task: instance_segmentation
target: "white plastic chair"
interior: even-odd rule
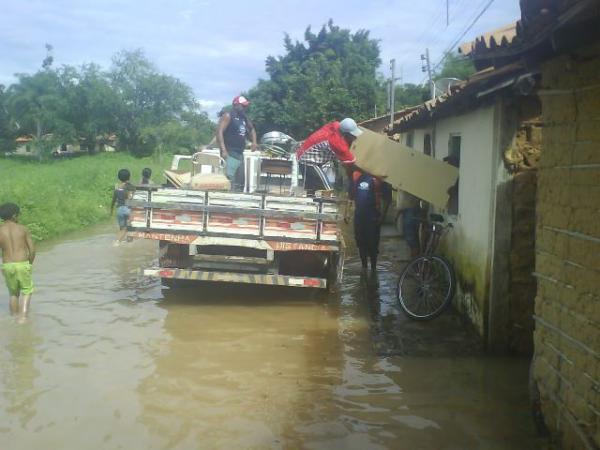
[[[218,155],[200,152],[198,152],[192,155],[192,175],[202,173],[202,166],[211,166],[211,173],[224,174],[225,170],[225,160]]]

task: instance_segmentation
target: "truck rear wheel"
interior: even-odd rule
[[[329,253],[324,252],[306,251],[288,251],[277,253],[278,263],[278,273],[281,275],[316,277],[325,278],[327,275],[327,267],[329,259]]]
[[[192,264],[192,258],[189,254],[189,246],[182,244],[176,244],[166,241],[161,240],[159,243],[159,266],[162,268],[177,268],[184,269],[191,268]],[[180,280],[171,278],[161,278],[161,283],[168,287],[178,287],[183,284],[184,280]]]
[[[339,288],[338,275],[340,258],[340,254],[338,253],[331,252],[328,261],[327,292],[329,293],[333,293],[337,292]]]

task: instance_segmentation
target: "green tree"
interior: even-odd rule
[[[181,121],[190,132],[189,135],[189,139],[184,147],[193,150],[200,144],[207,144],[214,137],[216,129],[216,124],[210,120],[208,116],[205,112],[196,110],[198,111],[184,111],[181,115]]]
[[[260,81],[248,94],[252,102],[250,113],[259,133],[277,129],[300,139],[328,121],[349,117],[361,120],[372,116],[375,104],[379,101],[383,104],[381,90],[377,79],[376,70],[380,63],[378,41],[370,38],[368,31],[362,30],[352,33],[335,25],[330,20],[317,34],[313,33],[310,27],[306,29],[303,42],[293,42],[287,34],[284,40],[285,55],[280,57],[269,56],[265,64],[269,79]]]
[[[95,149],[98,139],[113,134],[118,136],[120,149],[129,149],[135,155],[148,155],[158,151],[183,149],[191,152],[203,142],[208,142],[213,135],[215,126],[201,110],[193,95],[191,88],[176,78],[159,72],[140,50],[120,52],[114,57],[112,69],[107,72],[94,63],[77,67],[65,65],[57,69],[53,68],[52,46],[46,45],[47,55],[40,70],[33,74],[17,74],[17,82],[6,90],[0,86],[0,142],[0,151],[9,144],[12,149],[15,134],[30,134],[34,136],[33,146],[42,159],[59,145],[79,142],[90,150]]]
[[[444,78],[454,78],[462,80],[466,79],[475,72],[475,68],[471,60],[454,53],[450,53],[446,58],[439,72],[436,72],[433,77],[435,81]],[[395,111],[420,104],[430,99],[430,88],[426,85],[417,85],[409,83],[404,84],[395,88]],[[382,90],[386,85],[381,80]]]
[[[54,70],[48,68],[31,75],[17,73],[18,83],[11,85],[8,91],[8,109],[18,129],[21,134],[33,134],[34,138],[33,145],[40,159],[47,157],[56,145],[74,140],[76,136],[75,127],[65,118],[64,113],[69,106],[62,93],[59,77]]]
[[[0,154],[10,151],[14,146],[14,133],[11,124],[11,118],[8,109],[8,95],[4,85],[0,84]]]
[[[158,72],[156,68],[145,56],[141,50],[119,52],[113,60],[113,68],[110,74],[111,84],[120,97],[120,107],[117,112],[119,137],[126,148],[138,155],[147,155],[156,150],[159,142],[166,143],[165,139],[157,139],[156,136],[163,136],[165,129],[169,130],[169,136],[174,128],[174,123],[179,124],[176,128],[181,130],[186,127],[186,120],[191,114],[199,112],[199,106],[193,96],[192,89],[176,78]]]
[[[423,103],[429,99],[429,90],[426,86],[409,83],[404,84],[395,88],[395,109],[396,111]]]
[[[210,121],[205,113],[186,113],[183,120],[174,120],[143,128],[140,131],[140,144],[143,151],[148,154],[155,153],[160,159],[166,152],[175,153],[193,153],[197,148],[200,142],[208,142],[214,134],[215,128],[214,123]]]
[[[442,78],[456,78],[462,80],[466,79],[473,74],[476,70],[472,60],[453,52],[447,55],[440,71],[434,74],[434,79],[436,80]]]
[[[107,74],[98,66],[94,64],[87,64],[78,69],[71,66],[63,66],[59,73],[62,94],[69,105],[64,115],[66,120],[73,125],[83,147],[92,152],[95,148],[97,139],[101,136],[105,136],[114,133],[118,128],[118,112],[120,108],[120,99],[117,93],[110,84]]]

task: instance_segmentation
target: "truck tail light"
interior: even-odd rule
[[[320,281],[317,279],[305,278],[303,281],[304,286],[313,287],[319,287],[320,285]]]
[[[174,271],[172,270],[162,270],[159,272],[159,276],[163,278],[169,278],[173,277],[174,273]]]

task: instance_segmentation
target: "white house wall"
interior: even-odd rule
[[[486,303],[488,298],[490,271],[490,262],[493,231],[493,189],[495,194],[495,184],[497,165],[496,157],[495,114],[495,106],[488,106],[460,116],[443,119],[438,121],[435,128],[435,155],[438,160],[448,156],[450,137],[454,135],[461,135],[458,215],[449,216],[455,227],[445,238],[446,251],[456,267],[461,292],[457,296],[457,306],[468,315],[480,332],[484,333],[484,319],[487,310]]]

